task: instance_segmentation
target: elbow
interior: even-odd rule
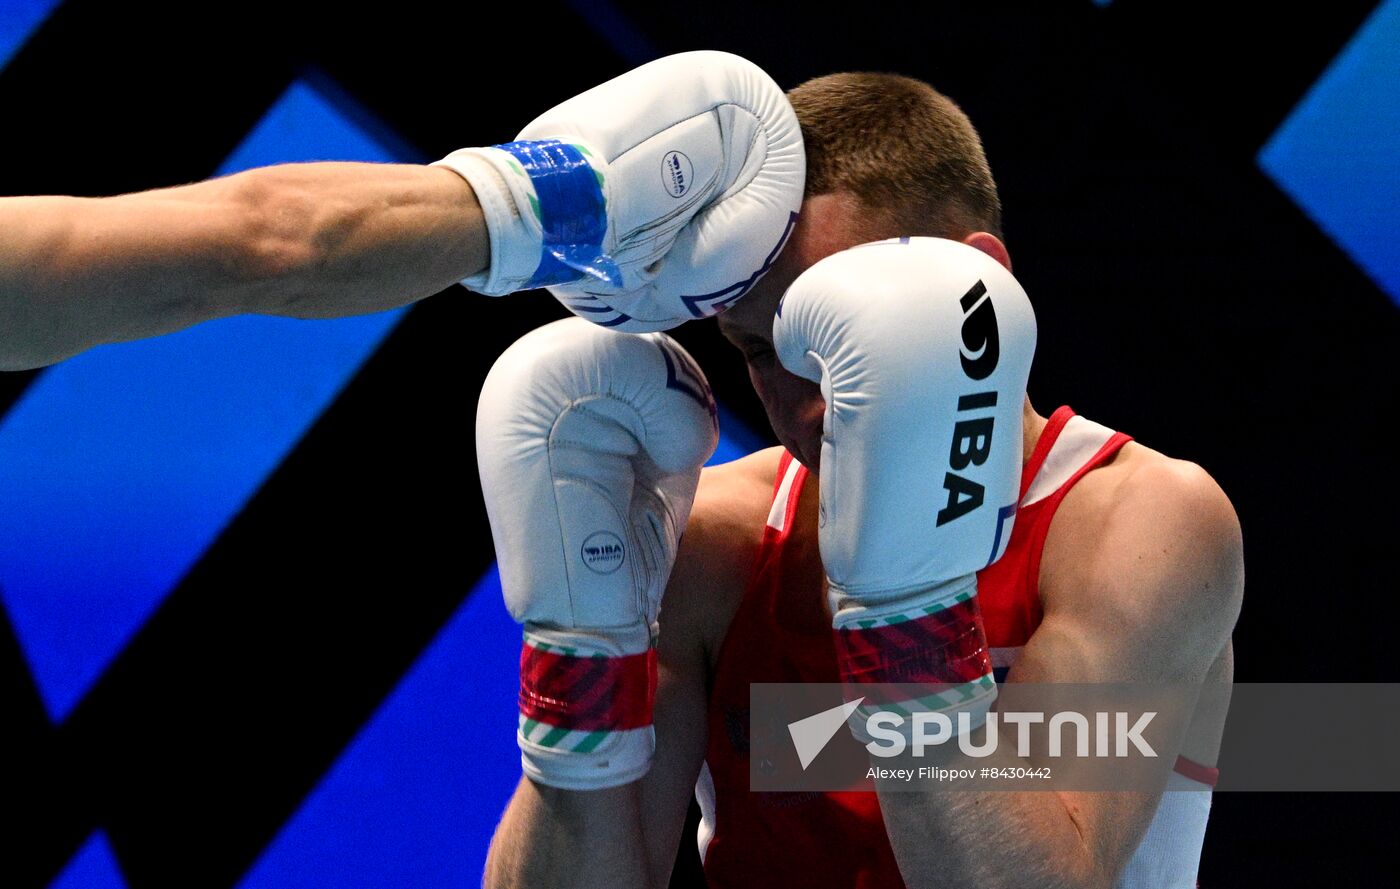
[[[246,295],[244,311],[267,314],[296,315],[296,305],[315,279],[315,270],[321,262],[315,230],[315,204],[305,189],[277,173],[276,168],[261,168],[230,177],[230,203],[234,229],[229,256],[232,274]]]
[[[1044,889],[1113,889],[1116,883],[1114,876],[1095,869],[1093,872],[1070,873],[1043,873],[1032,879],[1031,884]],[[973,882],[951,884],[942,877],[923,882],[917,878],[911,879],[908,874],[901,874],[908,889],[950,889],[951,885],[980,889],[1025,889],[1028,881],[1023,873],[1001,880],[982,877]]]
[[[20,372],[37,370],[61,360],[56,358],[15,355],[7,354],[0,354],[0,373]]]
[[[1071,870],[1062,868],[1056,872],[1045,873],[1034,882],[1036,886],[1058,889],[1113,889],[1116,884],[1116,875],[1090,862],[1084,862],[1084,866]],[[987,889],[992,886],[1002,889],[1024,889],[1026,883],[1023,874],[1008,878],[1004,881],[978,882],[978,889]]]
[[[15,342],[5,342],[0,339],[0,373],[31,370],[42,366],[48,363],[24,348],[22,344],[17,337]],[[16,330],[18,325],[9,323],[4,313],[0,313],[0,329],[8,331]]]
[[[19,372],[37,369],[51,363],[53,361],[7,352],[0,352],[0,373]]]
[[[6,307],[0,307],[0,331],[5,331],[5,337],[0,339],[0,373],[33,371],[56,363],[81,350],[81,345],[57,338],[50,332],[39,330],[33,322],[32,317],[23,312],[12,312]],[[5,302],[4,294],[0,292],[0,303]],[[19,300],[12,300],[17,306],[23,303]]]
[[[1104,867],[1096,866],[1091,863],[1078,873],[1066,874],[1063,879],[1062,885],[1068,889],[1112,889],[1117,883],[1117,869],[1110,871]]]

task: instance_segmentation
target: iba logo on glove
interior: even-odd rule
[[[670,151],[664,156],[662,173],[663,183],[670,195],[675,198],[679,198],[686,194],[690,186],[693,175],[693,167],[689,158],[684,154],[678,151]]]
[[[612,574],[623,564],[625,554],[624,544],[616,535],[606,531],[598,531],[587,537],[581,547],[580,553],[585,566],[596,573],[603,574]]]
[[[991,390],[958,396],[957,409],[960,416],[955,422],[943,486],[947,494],[947,504],[937,512],[936,525],[940,527],[978,509],[985,499],[985,487],[970,477],[961,474],[984,464],[991,454],[995,417],[991,416],[962,417],[965,412],[983,413],[997,406],[997,390]],[[972,381],[984,381],[993,374],[999,361],[999,336],[995,309],[983,281],[978,280],[959,301],[965,316],[961,330],[963,347],[959,356],[964,373]]]

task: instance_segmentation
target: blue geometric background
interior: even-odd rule
[[[158,340],[100,348],[41,373],[0,424],[0,592],[49,717],[58,725],[338,395],[403,315],[399,311],[332,322],[253,318],[222,320]],[[492,829],[520,774],[514,739],[518,629],[503,607],[497,574],[491,569],[240,881],[240,888],[477,885]],[[1258,164],[1285,193],[1398,303],[1400,288],[1400,0],[1382,2],[1258,153]],[[281,161],[320,159],[416,161],[360,124],[368,117],[302,79],[279,98],[221,167],[220,174]],[[106,836],[99,828],[51,886],[103,889],[125,885]],[[57,0],[0,0],[0,68],[58,5]],[[722,411],[726,435],[712,463],[752,451],[754,440]],[[642,38],[606,5],[617,23],[612,40],[628,58],[652,54]]]
[[[1298,104],[1259,153],[1258,164],[1393,300],[1400,304],[1400,42],[1400,0],[1384,0]]]
[[[324,322],[262,317],[225,318],[157,339],[100,347],[45,370],[0,422],[0,503],[0,580],[6,604],[53,722],[61,723],[86,690],[293,448],[401,317],[403,310]],[[281,161],[324,159],[387,161],[396,159],[303,82],[293,84],[218,171],[222,174]]]
[[[125,889],[126,884],[121,875],[114,855],[104,832],[96,831],[75,855],[58,877],[50,885],[50,889]]]
[[[0,68],[4,67],[15,53],[62,0],[5,0],[0,6]]]
[[[59,724],[368,359],[406,310],[332,321],[239,318],[216,321],[154,340],[101,347],[43,371],[0,424],[0,580],[3,601],[52,722]],[[479,881],[491,833],[520,773],[514,738],[519,629],[506,612],[493,567],[240,883],[240,887],[381,887],[391,885],[474,885]],[[301,80],[289,87],[217,171],[220,175],[278,162],[309,160],[414,161],[358,124],[369,117]],[[105,834],[98,830],[51,886],[96,889],[124,886]],[[0,61],[7,61],[56,3],[0,3]],[[732,418],[726,417],[727,433],[712,462],[730,461],[754,448]]]

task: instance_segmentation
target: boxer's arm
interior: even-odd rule
[[[1227,642],[1240,606],[1244,579],[1239,524],[1225,495],[1204,472],[1190,464],[1157,459],[1128,474],[1111,490],[1093,490],[1088,477],[1066,498],[1046,546],[1046,564],[1060,566],[1041,575],[1045,614],[1008,679],[1013,682],[1201,681]],[[891,793],[881,793],[883,815],[903,873],[910,887],[1110,887],[1140,841],[1161,794],[1090,792]],[[1078,522],[1065,513],[1077,507],[1096,520]],[[1084,503],[1071,503],[1083,486]],[[1178,752],[1158,751],[1170,761]]]
[[[95,345],[159,335],[214,318],[249,313],[311,318],[359,314],[399,306],[439,291],[486,266],[489,238],[471,186],[448,168],[357,163],[309,163],[267,167],[195,184],[106,198],[0,197],[0,370],[26,369],[54,362]]]
[[[657,746],[650,770],[641,780],[607,790],[583,792],[555,789],[522,778],[495,834],[487,864],[486,887],[606,887],[613,889],[667,886],[680,841],[694,841],[681,835],[707,743],[707,681],[709,660],[724,637],[731,611],[722,604],[738,602],[761,536],[776,457],[775,449],[704,471],[659,617],[658,686],[653,715]]]

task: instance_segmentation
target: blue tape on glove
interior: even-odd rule
[[[535,287],[574,282],[582,276],[592,277],[614,287],[622,287],[620,270],[613,259],[604,253],[602,245],[606,230],[606,208],[601,186],[591,166],[577,147],[555,140],[520,141],[494,146],[510,153],[519,161],[535,188],[543,234],[543,244],[540,262],[527,286]]]

